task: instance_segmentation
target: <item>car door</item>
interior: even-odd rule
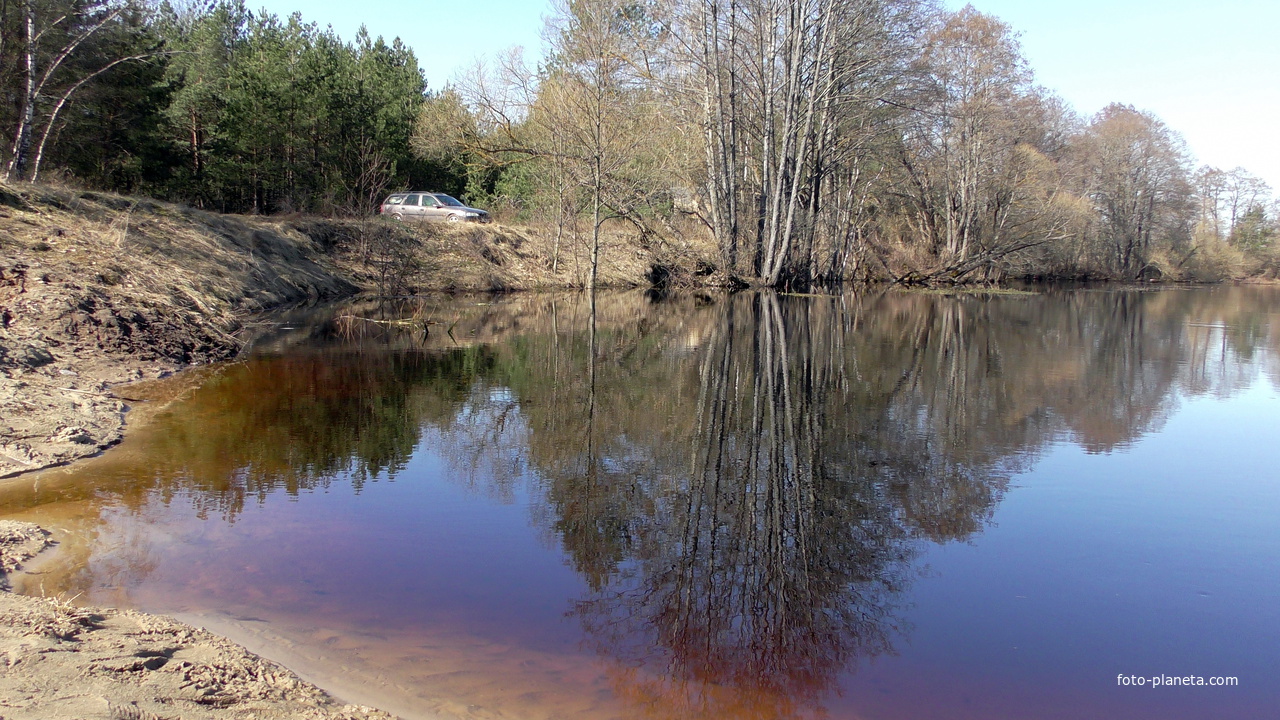
[[[424,219],[431,221],[444,221],[448,219],[449,211],[441,201],[431,194],[424,194],[422,197]]]
[[[423,219],[422,194],[408,194],[402,204],[402,212],[405,220],[414,220],[419,221]]]

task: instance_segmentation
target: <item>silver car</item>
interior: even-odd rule
[[[405,220],[437,221],[444,222],[461,222],[465,221],[487,223],[492,220],[486,211],[469,207],[447,194],[414,191],[392,194],[381,204],[380,213],[398,221]]]

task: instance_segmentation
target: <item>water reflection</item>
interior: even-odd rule
[[[1015,474],[1027,471],[1049,444],[1068,439],[1095,453],[1111,453],[1160,428],[1187,396],[1230,396],[1262,374],[1280,383],[1276,291],[1264,288],[1225,288],[1208,291],[1061,292],[1042,295],[947,296],[874,292],[823,298],[774,295],[531,297],[481,304],[345,308],[338,314],[409,323],[326,320],[268,338],[252,362],[226,367],[126,447],[68,475],[0,487],[5,510],[38,516],[40,505],[88,504],[87,524],[120,525],[120,517],[188,503],[195,517],[234,521],[252,507],[343,483],[370,493],[369,483],[411,479],[413,459],[427,452],[449,465],[451,480],[486,498],[508,504],[527,491],[533,526],[560,550],[583,584],[567,589],[565,613],[580,626],[585,648],[605,659],[612,692],[632,714],[658,718],[780,718],[819,715],[840,696],[841,680],[870,658],[889,653],[911,632],[906,617],[922,547],[972,539],[991,521]],[[88,543],[43,581],[47,589],[94,595],[94,587],[139,587],[161,563],[141,539],[114,553]]]
[[[61,471],[51,476],[56,493],[47,487],[35,496],[52,502],[91,497],[104,491],[118,493],[117,501],[138,510],[149,500],[190,502],[199,518],[213,514],[233,523],[249,504],[263,504],[276,491],[295,497],[301,491],[324,489],[336,482],[349,483],[358,494],[367,482],[396,477],[412,456],[423,423],[437,423],[447,428],[475,380],[492,366],[493,358],[482,345],[438,355],[398,352],[371,354],[336,352],[322,355],[272,356],[220,368],[174,412],[166,414],[129,453],[96,461],[91,472],[75,472],[74,476],[93,475],[95,484],[66,482]],[[145,460],[145,477],[139,477],[141,455]]]
[[[776,295],[740,296],[715,307],[695,362],[679,365],[687,377],[653,386],[662,396],[661,416],[648,415],[658,403],[643,399],[626,411],[606,400],[602,414],[627,416],[606,433],[587,432],[584,471],[542,472],[556,530],[576,568],[590,580],[592,593],[573,609],[598,650],[635,668],[649,668],[648,679],[623,674],[629,685],[619,690],[660,716],[685,717],[789,716],[798,708],[819,704],[852,660],[889,651],[898,626],[893,607],[910,579],[911,533],[894,498],[876,483],[877,469],[857,440],[864,423],[857,410],[846,412],[839,358],[818,347],[836,314],[794,304],[786,315]],[[610,355],[594,358],[597,396],[613,399],[631,388],[640,343],[613,343]],[[663,437],[675,417],[687,419],[680,435]],[[539,428],[537,405],[530,409],[531,426]]]

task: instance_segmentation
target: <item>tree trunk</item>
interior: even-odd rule
[[[12,156],[5,175],[6,180],[20,180],[24,178],[34,128],[36,103],[43,93],[46,86],[65,60],[75,51],[78,46],[121,13],[123,6],[109,12],[70,41],[52,57],[38,80],[36,70],[37,41],[42,33],[36,33],[34,5],[32,0],[25,0],[23,7],[26,42],[24,57],[26,68],[26,79],[22,110],[12,148]],[[55,114],[60,111],[69,95],[90,79],[123,60],[117,60],[72,86],[55,108]],[[46,139],[53,122],[53,117],[48,122],[44,134]]]
[[[602,193],[599,160],[597,157],[595,168],[595,186],[593,190],[593,221],[589,277],[586,288],[593,293],[597,286],[599,261],[600,235],[602,219]]]
[[[12,146],[11,159],[6,171],[5,180],[22,180],[25,172],[26,156],[29,151],[37,91],[35,64],[35,45],[34,10],[32,0],[25,0],[23,8],[26,41],[24,55],[26,70],[26,79],[22,110]]]

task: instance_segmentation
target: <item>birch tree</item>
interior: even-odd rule
[[[37,163],[57,116],[75,92],[95,77],[121,63],[135,58],[116,58],[103,60],[100,67],[77,75],[67,71],[72,65],[70,61],[77,52],[130,7],[128,0],[79,0],[68,3],[42,3],[37,0],[22,0],[19,18],[22,29],[20,108],[10,148],[10,157],[5,173],[5,181],[26,179],[34,139],[40,126],[44,128],[37,151]]]
[[[883,0],[704,0],[676,5],[671,17],[679,40],[671,45],[680,66],[684,104],[697,108],[705,149],[702,186],[707,222],[716,239],[727,273],[766,285],[810,279],[817,271],[816,244],[832,216],[845,216],[864,199],[860,183],[870,174],[864,164],[866,138],[882,130],[870,119],[892,92],[893,69],[903,56],[907,26],[918,16],[918,3]],[[849,237],[836,236],[831,242],[847,242]]]

